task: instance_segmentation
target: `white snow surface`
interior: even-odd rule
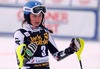
[[[0,37],[0,69],[18,69],[17,64],[15,53],[14,42],[13,43],[13,38],[9,37],[10,38],[6,37]],[[83,69],[100,69],[100,42],[92,41],[85,41],[85,44],[83,52],[81,54],[81,59],[83,67]],[[49,57],[49,60],[51,69],[81,69],[80,66],[79,62],[77,58],[77,56],[75,53],[71,55],[60,61],[56,61],[52,56],[50,53]],[[63,50],[69,46],[70,42],[70,40],[56,39],[54,39],[57,46],[59,50]]]

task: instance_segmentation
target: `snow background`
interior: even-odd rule
[[[11,37],[0,37],[0,69],[18,69],[16,60],[15,51],[14,45],[13,42],[13,38]],[[81,59],[83,67],[83,69],[100,69],[100,42],[92,41],[85,41],[85,44],[84,49],[81,55]],[[59,62],[54,59],[51,55],[50,53],[49,57],[50,65],[51,69],[81,69],[80,66],[78,59],[77,60],[77,56],[75,53],[71,55],[64,59],[60,61]],[[63,50],[69,46],[70,42],[70,40],[56,39],[54,39],[57,46],[59,50]]]

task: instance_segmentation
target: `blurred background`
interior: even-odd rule
[[[47,12],[45,15],[45,25],[54,32],[52,35],[54,38],[59,50],[63,50],[70,45],[70,40],[74,37],[79,37],[84,39],[85,41],[85,47],[81,55],[83,67],[83,69],[100,69],[100,31],[100,20],[99,22],[100,16],[100,0],[38,0],[47,6]],[[21,24],[23,20],[23,8],[22,10],[23,5],[29,0],[0,0],[0,69],[18,69],[17,66],[16,58],[15,53],[13,42],[13,34],[17,29],[21,27]],[[73,54],[67,58],[59,62],[57,62],[50,54],[50,61],[51,69],[60,69],[64,68],[69,69],[80,69],[79,62],[78,62],[76,54]]]

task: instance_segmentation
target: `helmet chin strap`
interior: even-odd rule
[[[29,24],[31,24],[30,21],[30,16],[29,18],[30,14],[24,14],[25,21]]]
[[[41,22],[39,26],[43,26],[43,25],[45,21],[44,17],[44,13],[41,12],[43,16],[42,15],[42,19]]]

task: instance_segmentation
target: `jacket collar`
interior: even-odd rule
[[[33,29],[32,26],[33,25],[31,25],[26,22],[27,23],[24,23],[22,28],[26,30],[27,31],[28,31],[34,32],[39,31],[43,29],[41,27],[37,27]]]

